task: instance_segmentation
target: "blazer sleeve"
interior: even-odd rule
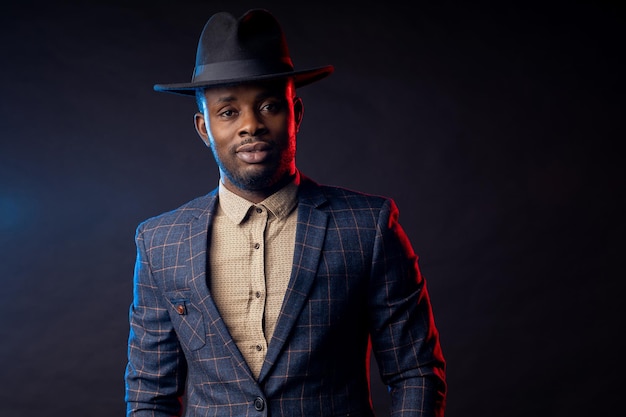
[[[174,332],[164,299],[156,283],[150,267],[149,254],[145,246],[145,238],[141,224],[137,230],[136,237],[137,257],[134,271],[133,292],[133,300],[129,314],[130,328],[128,346],[128,362],[125,375],[126,390],[127,417],[168,417],[181,415],[181,402],[186,376],[186,364],[183,353]]]
[[[388,200],[379,214],[372,266],[369,303],[372,345],[383,382],[389,386],[391,397],[391,414],[395,417],[405,416],[440,417],[444,415],[446,393],[445,364],[425,282],[418,265],[418,258],[398,221],[399,212],[393,200]]]

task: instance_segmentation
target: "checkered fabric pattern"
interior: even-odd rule
[[[383,381],[390,386],[392,417],[443,416],[446,395],[445,366],[425,281],[419,270],[417,257],[398,221],[398,210],[393,200],[334,187],[320,186],[302,175],[298,196],[298,212],[292,274],[275,329],[258,379],[254,377],[228,332],[208,289],[207,251],[211,225],[217,199],[216,190],[175,210],[145,221],[136,229],[137,258],[134,281],[134,298],[130,311],[130,330],[126,379],[127,416],[180,416],[184,407],[186,416],[373,416],[370,401],[367,366],[370,347],[377,360]]]

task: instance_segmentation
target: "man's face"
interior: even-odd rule
[[[285,80],[271,82],[242,84],[233,86],[209,88],[204,93],[205,100],[203,112],[196,114],[196,129],[206,144],[210,146],[220,170],[222,179],[226,187],[236,193],[241,190],[245,193],[270,194],[283,185],[285,180],[295,173],[296,134],[302,118],[302,101],[295,97],[293,83]]]

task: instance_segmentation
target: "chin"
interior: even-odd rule
[[[254,191],[258,191],[272,187],[276,182],[275,177],[269,173],[260,173],[252,174],[248,173],[248,175],[228,175],[230,181],[234,184],[239,188],[245,190]]]

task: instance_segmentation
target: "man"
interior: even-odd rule
[[[446,392],[445,365],[426,287],[408,239],[397,221],[398,211],[393,200],[317,184],[295,168],[296,136],[303,117],[303,104],[295,89],[324,78],[334,70],[332,66],[297,71],[293,68],[281,26],[268,11],[253,9],[238,19],[227,13],[218,13],[208,20],[199,41],[195,70],[191,83],[155,85],[157,91],[196,96],[200,111],[194,116],[197,132],[213,153],[220,170],[220,185],[211,193],[142,223],[136,233],[137,252],[126,377],[127,416],[180,416],[185,410],[186,416],[373,416],[370,398],[368,369],[370,349],[377,359],[383,381],[389,386],[393,416],[443,416]]]

